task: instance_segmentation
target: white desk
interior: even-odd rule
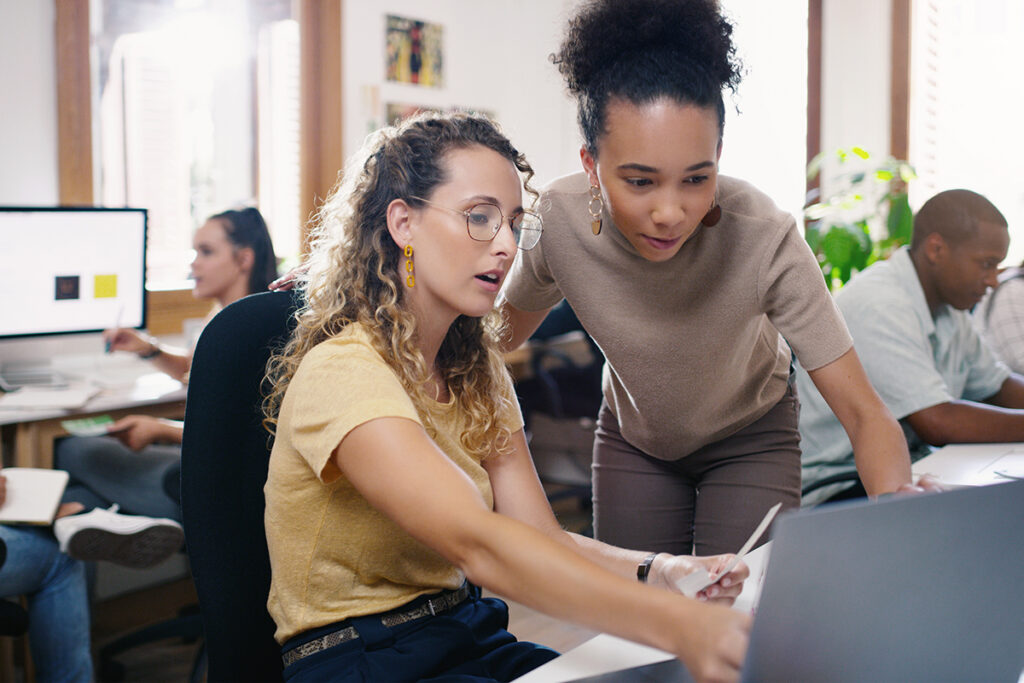
[[[675,656],[670,653],[635,643],[607,634],[599,635],[566,652],[559,657],[517,679],[514,683],[561,683],[581,678],[664,661]],[[759,595],[770,552],[770,542],[749,553],[744,559],[750,569],[750,575],[733,607],[744,612],[753,612]]]
[[[940,449],[913,464],[912,469],[915,479],[922,474],[931,474],[943,483],[953,486],[970,486],[994,484],[1006,481],[1008,476],[1024,477],[1024,443],[999,443],[995,444],[951,444]]]
[[[107,414],[116,419],[129,414],[141,412],[159,417],[183,418],[186,386],[155,370],[152,365],[129,354],[87,355],[63,358],[53,364],[77,385],[90,384],[97,390],[96,394],[80,407],[66,409],[8,409],[0,408],[0,429],[2,433],[3,463],[23,467],[53,467],[53,439],[66,434],[59,422],[70,418]]]

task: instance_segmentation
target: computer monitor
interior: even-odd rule
[[[6,293],[0,299],[0,341],[39,336],[95,332],[114,327],[142,328],[146,325],[145,264],[147,225],[146,209],[125,208],[0,207],[0,278]]]
[[[7,293],[0,301],[0,338],[100,331],[115,326],[141,328],[146,324],[145,261],[147,214],[146,209],[102,208],[0,207],[0,243],[3,253],[2,277]]]

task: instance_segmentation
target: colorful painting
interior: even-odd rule
[[[386,33],[386,78],[390,81],[415,84],[431,87],[443,87],[443,26],[392,15],[388,15]]]

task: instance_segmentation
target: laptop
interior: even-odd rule
[[[1008,483],[878,501],[854,501],[787,513],[776,520],[772,549],[742,675],[743,681],[900,681],[1019,681],[1024,663],[1024,480]],[[678,659],[586,678],[579,681],[693,681]]]

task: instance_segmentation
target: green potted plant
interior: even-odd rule
[[[834,291],[841,287],[856,273],[878,260],[887,258],[894,250],[911,240],[913,215],[908,202],[907,183],[917,176],[909,162],[890,157],[880,160],[858,146],[816,155],[807,166],[808,180],[819,178],[821,190],[815,189],[808,193],[808,204],[804,210],[806,240],[817,257],[829,289]]]

